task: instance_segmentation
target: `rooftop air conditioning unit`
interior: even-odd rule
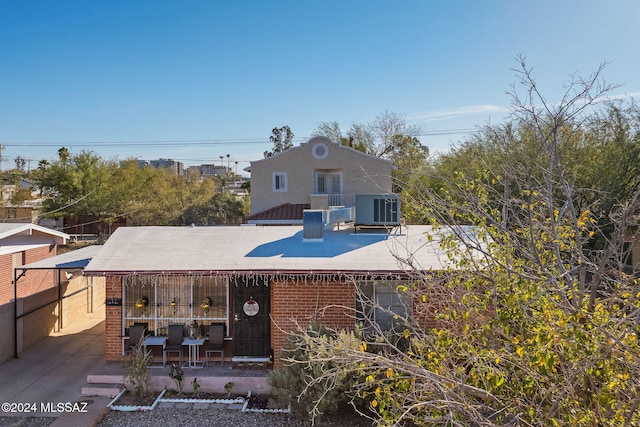
[[[376,226],[393,226],[400,225],[400,220],[401,216],[400,209],[400,200],[398,196],[394,194],[383,194],[381,195],[356,195],[355,210],[355,225]]]

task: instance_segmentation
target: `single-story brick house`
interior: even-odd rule
[[[57,279],[52,271],[31,271],[20,279],[19,287],[15,285],[15,269],[27,264],[56,256],[58,246],[66,243],[69,237],[67,234],[31,223],[0,223],[0,305],[8,303],[16,297],[23,298],[48,289],[57,285]]]
[[[126,337],[129,327],[137,323],[145,324],[151,334],[166,335],[167,327],[174,323],[188,325],[195,320],[201,325],[220,323],[225,325],[225,358],[274,358],[277,365],[280,350],[285,345],[287,332],[294,328],[294,319],[304,323],[315,321],[333,327],[353,328],[355,322],[352,313],[343,307],[356,309],[356,286],[360,286],[387,306],[393,306],[396,286],[412,277],[400,259],[410,257],[424,271],[442,270],[445,260],[437,242],[429,240],[425,234],[431,228],[426,226],[408,226],[390,233],[354,233],[353,229],[326,230],[321,239],[304,239],[302,226],[227,226],[193,227],[119,227],[84,270],[85,275],[106,277],[106,360],[119,360],[128,345]],[[393,322],[381,315],[379,322]]]

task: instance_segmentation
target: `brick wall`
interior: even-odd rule
[[[279,367],[281,350],[286,346],[288,334],[296,329],[296,323],[303,326],[313,323],[318,323],[331,328],[350,329],[354,328],[355,290],[353,283],[321,281],[317,282],[278,281],[274,280],[270,284],[271,312],[271,346],[274,352],[274,366]],[[121,360],[122,355],[122,306],[106,306],[105,335],[105,359],[111,361]],[[428,297],[426,301],[414,300],[414,319],[424,327],[434,327],[434,316],[447,300],[444,295],[439,295],[430,287],[423,289]],[[120,277],[106,277],[106,298],[122,298],[122,283]]]
[[[104,310],[105,300],[105,277],[85,277],[77,273],[67,282],[62,284],[62,294],[65,297],[62,302],[62,328],[64,328],[81,318],[87,313],[100,312]]]
[[[105,359],[109,361],[116,361],[122,359],[122,306],[106,306],[105,329]],[[107,276],[106,279],[106,298],[118,298],[122,299],[122,282],[120,277]]]
[[[271,335],[271,344],[274,351],[274,366],[279,366],[281,349],[286,346],[287,334],[296,329],[296,321],[303,326],[312,323],[318,323],[329,327],[347,329],[352,329],[354,325],[353,314],[355,307],[355,290],[353,284],[341,282],[314,282],[272,281],[271,286],[271,316],[272,320]]]
[[[0,304],[3,304],[12,300],[14,296],[13,282],[14,278],[13,263],[13,254],[7,254],[0,256]]]
[[[43,291],[55,286],[57,282],[53,270],[29,270],[18,280],[18,297],[23,298],[38,292]],[[14,298],[14,273],[13,254],[0,255],[0,305],[10,301]],[[49,258],[56,255],[56,245],[49,245],[25,251],[24,264],[30,263]]]

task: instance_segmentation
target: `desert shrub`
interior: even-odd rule
[[[179,365],[173,364],[170,367],[170,375],[169,373],[170,378],[174,380],[178,389],[178,394],[182,394],[183,383],[184,377],[184,373],[183,369]]]
[[[302,331],[297,331],[290,334],[287,347],[283,351],[281,358],[283,365],[270,373],[268,380],[274,395],[279,399],[291,401],[297,410],[302,410],[314,416],[333,413],[345,409],[353,399],[350,392],[355,378],[345,370],[344,376],[339,374],[329,378],[325,375],[327,371],[338,371],[343,369],[342,365],[333,362],[330,358],[313,364],[308,363],[310,355],[328,354],[329,349],[334,348],[337,344],[338,335],[350,334],[356,339],[353,332],[334,332],[321,325],[313,324]]]
[[[132,351],[124,357],[124,361],[125,379],[130,391],[136,399],[141,400],[149,393],[149,386],[150,376],[148,372],[148,367],[152,356],[150,351],[145,351],[144,346],[139,344],[132,347]]]

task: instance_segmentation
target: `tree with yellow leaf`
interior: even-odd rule
[[[586,203],[574,166],[564,163],[576,143],[575,132],[588,120],[592,103],[612,88],[601,81],[602,67],[587,79],[573,78],[561,102],[548,104],[521,57],[518,84],[513,86],[514,114],[520,132],[497,130],[494,136],[507,155],[518,147],[520,138],[528,138],[530,153],[515,153],[510,163],[474,174],[454,173],[448,180],[446,191],[421,190],[422,198],[414,201],[434,226],[432,239],[438,239],[455,267],[439,273],[420,271],[419,260],[403,256],[409,274],[406,283],[395,290],[408,296],[412,309],[394,322],[404,327],[385,332],[370,316],[371,310],[363,309],[354,316],[364,320],[366,334],[344,331],[328,341],[314,338],[301,329],[308,350],[306,360],[287,359],[287,363],[296,364],[314,372],[306,384],[336,384],[337,378],[350,378],[349,396],[357,409],[380,425],[519,426],[640,426],[640,280],[637,271],[626,269],[622,249],[624,239],[637,233],[640,210],[640,188],[630,189],[622,202],[612,207],[607,221],[613,229],[603,234],[603,219],[592,214],[599,208]],[[597,249],[592,243],[593,235],[606,236],[606,244]]]

